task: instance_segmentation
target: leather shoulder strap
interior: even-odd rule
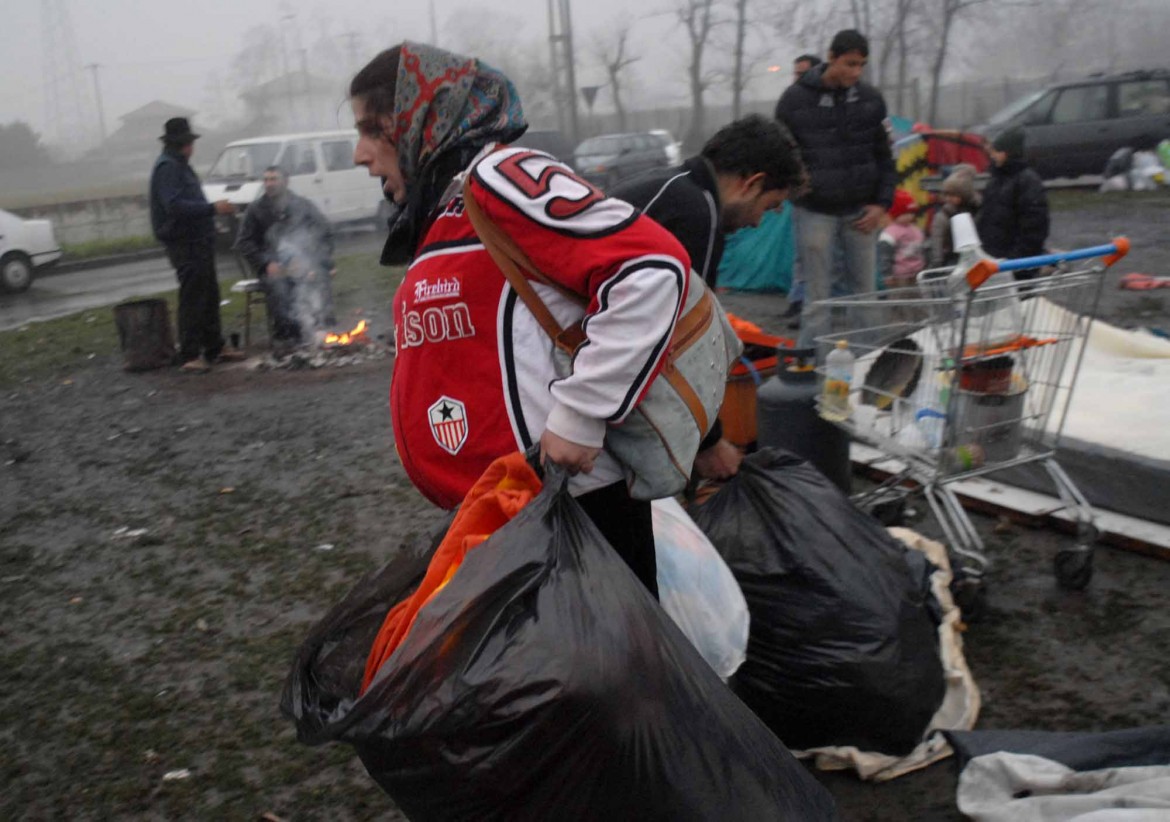
[[[490,219],[475,200],[470,189],[470,173],[463,184],[464,209],[475,231],[495,263],[549,337],[562,349],[572,353],[584,342],[584,335],[579,325],[562,328],[532,287],[522,268],[544,283],[549,282],[532,263],[519,247]],[[581,296],[575,295],[579,302]]]

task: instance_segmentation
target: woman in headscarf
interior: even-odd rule
[[[539,442],[543,458],[564,466],[571,475],[570,491],[650,591],[656,593],[653,538],[649,503],[630,498],[620,465],[602,447],[606,429],[628,415],[658,372],[686,295],[689,260],[682,246],[666,231],[622,201],[611,199],[546,153],[505,146],[527,129],[516,90],[504,75],[480,62],[421,44],[405,42],[378,55],[351,80],[350,95],[359,137],[354,161],[382,179],[385,193],[398,207],[382,257],[383,264],[410,263],[394,299],[397,353],[391,389],[391,410],[398,454],[413,483],[435,504],[453,508],[493,459]],[[556,359],[554,345],[488,253],[465,212],[463,186],[469,177],[468,191],[483,214],[505,234],[549,281],[531,280],[531,285],[561,328],[581,321],[584,337],[569,370]]]

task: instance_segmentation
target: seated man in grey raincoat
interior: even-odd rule
[[[248,207],[234,247],[256,272],[264,287],[273,330],[274,344],[287,346],[311,342],[315,333],[334,323],[331,280],[335,273],[333,258],[333,237],[329,224],[318,208],[309,200],[289,190],[287,173],[279,166],[270,166],[265,170],[263,178],[265,193]]]

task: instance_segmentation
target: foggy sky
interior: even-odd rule
[[[323,21],[329,20],[334,31],[359,30],[370,53],[405,38],[430,42],[430,16],[426,0],[332,0],[327,4],[312,0],[205,0],[180,4],[147,0],[69,0],[77,64],[98,63],[107,133],[117,129],[119,116],[156,99],[198,110],[206,109],[210,73],[218,72],[229,96],[238,92],[227,87],[232,58],[242,49],[244,31],[259,24],[279,25],[282,15],[293,12],[305,47],[311,45]],[[41,0],[0,0],[0,112],[0,124],[22,119],[41,132],[44,127]],[[630,9],[628,0],[577,0],[573,10],[579,62],[590,62],[581,52],[592,30]],[[527,41],[547,36],[546,0],[501,0],[495,4],[523,21],[522,38]],[[680,53],[654,56],[657,66],[670,65],[678,79],[667,96],[680,102],[685,99],[684,56]],[[491,5],[473,0],[436,0],[436,17],[440,28],[459,7],[481,8]],[[601,83],[600,71],[583,65],[578,70],[578,84]],[[87,103],[92,106],[92,77],[89,71],[80,72]],[[643,48],[660,38],[646,36]]]
[[[345,50],[340,36],[349,29],[361,33],[359,65],[379,50],[403,39],[432,41],[428,0],[197,0],[183,4],[157,0],[68,0],[76,50],[75,65],[98,63],[107,134],[117,130],[120,116],[155,99],[196,110],[195,124],[207,126],[218,92],[219,109],[238,107],[239,80],[232,72],[232,59],[243,50],[247,30],[264,23],[286,31],[290,53],[297,48],[292,32],[299,32],[299,46],[311,49],[324,31]],[[1124,67],[1165,65],[1164,33],[1170,21],[1170,0],[1125,0],[1121,17],[1109,0],[1044,0],[1036,4],[1005,2],[975,5],[979,19],[956,24],[946,77],[1041,75],[1049,71],[1086,72]],[[686,77],[687,37],[669,11],[680,0],[573,0],[578,86],[604,85],[605,79],[593,43],[623,17],[633,23],[629,46],[641,59],[629,68],[623,80],[626,108],[690,105]],[[22,119],[46,133],[42,48],[42,0],[0,0],[0,124]],[[448,24],[474,36],[486,26],[505,52],[535,48],[547,59],[547,0],[434,0],[440,46],[457,47]],[[789,42],[780,9],[795,7],[815,15],[833,0],[753,0],[756,15],[771,15],[777,27],[757,22],[752,31],[757,52],[745,99],[775,99],[788,82],[787,66],[795,55],[805,51],[824,53],[826,43]],[[79,72],[85,117],[97,128],[91,72]],[[705,95],[709,104],[728,100],[727,84],[714,82]],[[712,43],[704,68],[726,62],[728,49]],[[310,73],[345,76],[348,66],[322,67],[309,60]],[[483,25],[483,11],[504,9],[497,26]],[[1058,8],[1097,8],[1091,16],[1053,13]],[[605,91],[598,97],[598,111],[609,110],[610,99]],[[347,110],[340,105],[338,125],[349,126]],[[786,70],[769,75],[766,64],[777,63]],[[835,9],[851,6],[838,0]],[[492,61],[496,55],[475,53]],[[294,54],[291,69],[300,67]]]

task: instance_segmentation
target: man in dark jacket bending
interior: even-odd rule
[[[269,166],[263,176],[265,193],[247,209],[235,246],[256,272],[265,287],[268,310],[273,323],[274,343],[281,347],[310,341],[314,332],[333,322],[331,279],[334,274],[332,231],[326,219],[311,201],[289,190],[287,174],[280,166]]]
[[[699,155],[688,159],[680,166],[647,172],[613,189],[610,194],[635,206],[673,234],[687,250],[693,269],[714,289],[726,234],[748,226],[757,227],[766,211],[781,207],[790,190],[797,190],[805,181],[805,171],[793,137],[779,124],[751,114],[722,128],[705,144]],[[703,442],[693,468],[699,476],[712,479],[724,479],[736,473],[742,456],[732,443],[723,439],[718,419]]]
[[[190,163],[198,134],[193,133],[186,118],[173,118],[165,122],[163,140],[164,149],[153,165],[150,184],[150,204],[152,228],[157,239],[162,242],[179,281],[178,324],[181,370],[190,373],[207,372],[215,361],[243,360],[243,353],[233,350],[225,350],[220,321],[220,299],[214,253],[214,215],[232,213],[234,207],[224,199],[210,204],[203,194],[200,182]]]
[[[829,48],[828,61],[808,71],[782,94],[774,116],[794,133],[810,176],[810,191],[795,202],[794,219],[800,260],[806,285],[805,315],[810,304],[828,297],[832,283],[834,252],[839,246],[842,254],[845,294],[873,291],[877,233],[885,211],[891,205],[897,177],[891,150],[885,102],[878,90],[860,80],[868,58],[868,40],[856,30],[837,32]],[[821,330],[802,318],[801,345],[809,345]]]
[[[1019,258],[1043,254],[1049,230],[1049,213],[1046,192],[1040,177],[1024,161],[1025,133],[1021,127],[1012,127],[994,139],[990,153],[993,163],[990,179],[982,193],[982,204],[976,223],[982,246],[987,253],[997,258]],[[1033,279],[1038,273],[1037,268],[1014,273],[1017,280]]]

